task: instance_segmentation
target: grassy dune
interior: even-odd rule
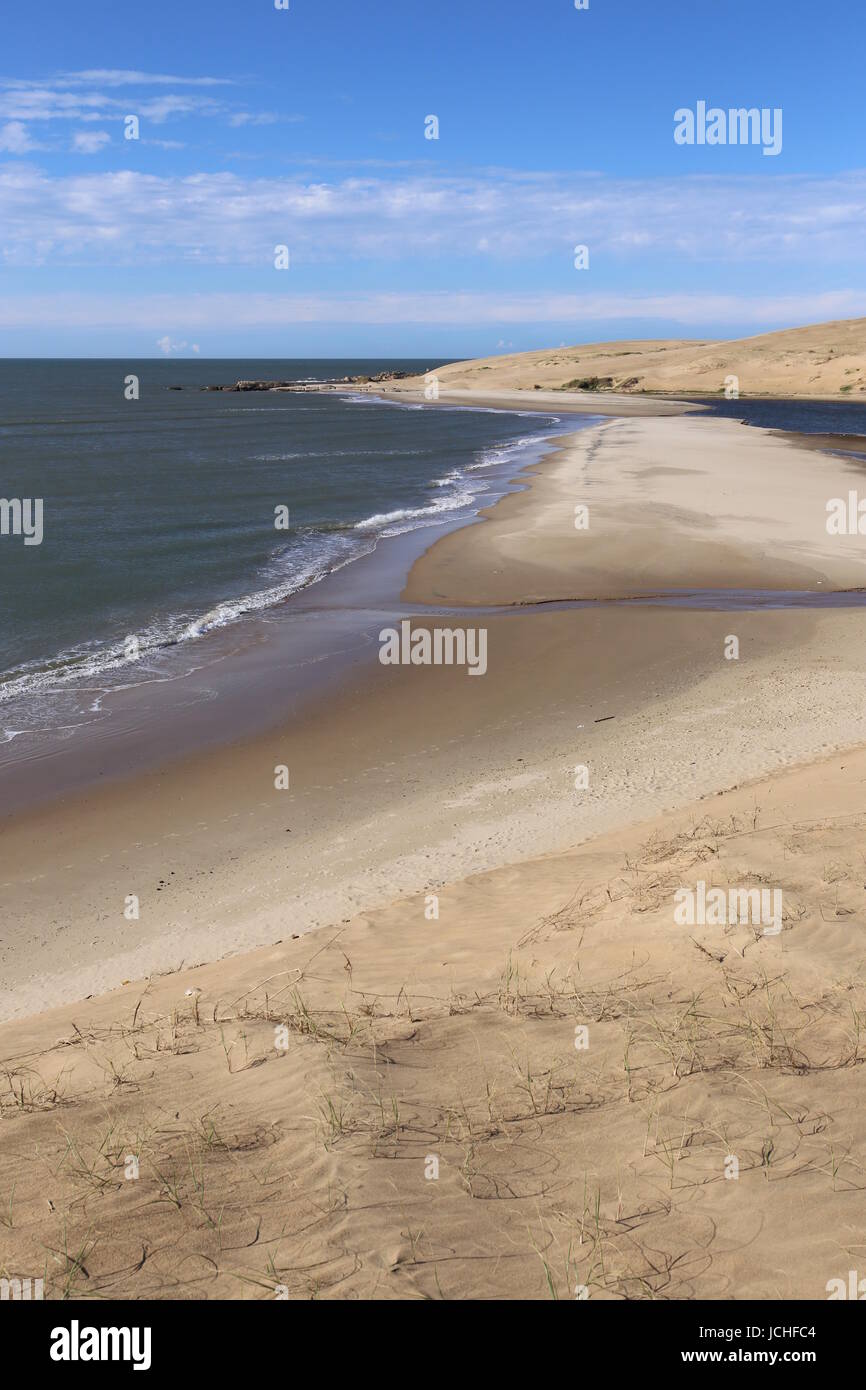
[[[437,372],[441,390],[559,389],[619,392],[724,395],[726,377],[737,376],[741,395],[861,398],[866,392],[866,318],[838,321],[733,340],[644,340],[609,342],[476,359],[440,368]],[[401,383],[404,388],[418,387],[418,380]]]

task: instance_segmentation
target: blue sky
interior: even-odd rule
[[[89,0],[75,6],[53,0],[7,13],[0,57],[0,355],[189,356],[468,355],[622,337],[736,336],[804,322],[866,314],[866,173],[863,160],[862,67],[866,21],[851,0],[731,0],[719,5],[596,0],[578,12],[572,0],[400,0],[295,0],[282,12],[269,0],[151,0],[139,7]],[[770,157],[757,145],[678,145],[673,138],[676,109],[712,106],[782,109],[782,149]],[[290,270],[273,267],[277,244],[289,246]],[[127,115],[140,119],[140,140],[123,139]],[[574,269],[577,244],[589,247],[589,269]],[[439,118],[439,140],[425,140],[425,117]]]

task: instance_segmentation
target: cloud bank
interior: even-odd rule
[[[623,179],[596,174],[481,172],[461,176],[415,173],[394,177],[349,177],[329,182],[296,175],[250,178],[229,171],[165,177],[133,170],[53,175],[32,164],[0,164],[1,257],[8,264],[169,264],[187,261],[264,268],[272,259],[275,242],[289,244],[294,264],[362,260],[390,263],[396,258],[472,257],[513,262],[553,256],[570,257],[575,243],[587,243],[593,253],[647,260],[655,255],[686,257],[698,262],[790,262],[815,260],[863,263],[863,226],[866,221],[866,173],[822,177],[698,176],[675,179]]]

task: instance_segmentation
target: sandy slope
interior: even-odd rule
[[[3,1273],[46,1277],[49,1297],[270,1298],[573,1298],[580,1287],[592,1298],[825,1298],[825,1285],[861,1262],[866,1225],[862,1195],[866,1146],[866,921],[862,843],[866,822],[866,753],[743,788],[585,848],[472,878],[441,891],[435,921],[419,897],[302,940],[161,979],[1,1029],[0,1258]],[[774,938],[749,925],[683,927],[672,921],[673,892],[701,880],[714,885],[773,885],[784,890],[784,931]]]
[[[0,1275],[46,1278],[49,1297],[566,1297],[826,1298],[825,1283],[856,1267],[864,1243],[864,1114],[866,749],[766,777],[768,771],[865,741],[863,611],[734,613],[596,605],[491,615],[489,675],[477,681],[452,668],[382,668],[290,728],[4,827],[4,955],[9,1007],[39,995],[63,1006],[0,1026]],[[528,491],[429,551],[408,581],[416,598],[478,598],[509,604],[622,582],[847,585],[860,566],[857,545],[830,544],[813,512],[851,480],[850,465],[723,422],[674,418],[616,422],[570,440]],[[676,889],[699,884],[783,892],[782,933],[768,937],[757,923],[679,926],[673,916]],[[589,487],[602,523],[593,556],[563,522]],[[291,746],[292,802],[274,796],[271,769]],[[141,891],[142,919],[131,928],[120,908],[126,892]],[[297,938],[304,912],[335,925]],[[741,638],[740,660],[723,659],[729,633]],[[573,786],[574,764],[589,766],[589,787]]]
[[[728,375],[737,376],[740,394],[859,398],[866,392],[866,318],[837,321],[728,341],[656,340],[621,341],[550,349],[468,361],[436,369],[442,392],[468,389],[480,393],[512,389],[565,388],[623,392],[723,395]],[[418,388],[420,381],[406,381],[393,388],[398,393]]]

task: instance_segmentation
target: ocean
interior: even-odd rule
[[[352,565],[375,551],[380,572],[387,555],[410,562],[412,531],[423,549],[443,527],[469,520],[504,491],[508,478],[543,453],[555,435],[594,423],[592,417],[385,402],[347,388],[339,393],[221,393],[201,389],[242,379],[322,380],[389,370],[422,372],[438,361],[186,359],[158,361],[0,360],[0,498],[43,500],[42,543],[28,546],[21,535],[0,535],[0,767],[35,757],[50,760],[60,742],[107,725],[116,745],[131,748],[149,716],[155,743],[189,705],[227,704],[217,670],[230,650],[246,652],[236,667],[234,720],[250,698],[257,631],[292,618],[291,638],[271,659],[281,670],[300,651],[306,667],[335,657],[358,622],[306,623],[318,586],[361,608],[370,595],[369,569]],[[866,435],[866,408],[856,402],[713,401],[713,411],[778,430]],[[138,377],[139,400],[126,400],[125,381]],[[392,563],[390,600],[399,595],[399,564]],[[275,528],[276,508],[288,509],[288,529]]]
[[[43,499],[42,544],[26,546],[21,535],[0,535],[0,744],[89,719],[109,689],[164,675],[164,654],[280,604],[399,534],[473,516],[500,469],[560,426],[555,415],[389,404],[346,390],[345,395],[205,392],[201,387],[243,379],[326,379],[390,369],[422,372],[436,362],[184,360],[156,361],[0,361],[0,498]],[[132,374],[139,379],[139,400],[126,400],[124,382]],[[289,529],[275,529],[275,508],[288,508]]]

